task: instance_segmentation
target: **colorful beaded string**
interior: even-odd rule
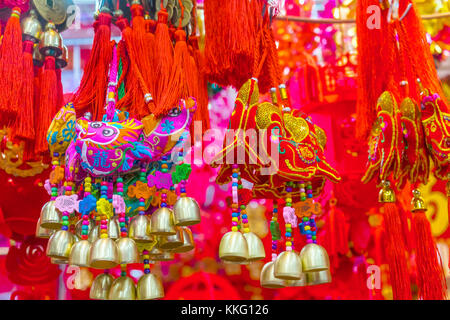
[[[239,186],[238,182],[240,179],[240,172],[239,168],[237,164],[233,164],[232,167],[232,201],[233,201],[231,206],[232,210],[232,231],[238,231],[240,228],[239,222],[240,218],[240,212],[239,203],[238,192]]]
[[[119,215],[119,224],[121,235],[121,237],[127,237],[128,235],[126,223],[126,217],[125,219],[126,213],[124,212],[120,212]],[[123,178],[121,177],[117,177],[116,182],[116,193],[121,197],[123,197]]]
[[[160,207],[167,207],[167,189],[163,188],[161,191],[161,202]],[[167,156],[163,156],[161,160],[161,172],[166,173],[168,172],[168,166],[167,162],[168,158]]]
[[[59,159],[59,153],[55,152],[53,155],[52,164],[52,171],[55,171],[57,167],[59,167],[60,162]],[[51,184],[51,201],[55,201],[58,196],[58,187],[56,184],[52,183]]]
[[[270,229],[272,240],[272,248],[271,246],[272,252],[272,261],[273,261],[277,258],[278,250],[277,244],[279,239],[280,239],[279,229],[279,225],[277,220],[278,218],[278,204],[275,199],[273,202],[273,207],[272,216],[270,224]]]
[[[291,251],[293,250],[292,231],[292,227],[291,223],[286,223],[286,220],[285,222],[285,241],[286,251]],[[292,188],[293,182],[289,181],[286,184],[286,191],[287,193],[285,201],[286,201],[285,206],[288,207],[292,207]]]
[[[69,220],[70,213],[66,211],[63,211],[62,214],[62,230],[69,230],[70,223]],[[66,181],[65,183],[64,181],[64,192],[66,196],[68,196],[72,195],[72,188],[73,190],[72,184],[70,181]]]
[[[107,222],[108,224],[107,216],[104,214],[100,216],[100,238],[108,238],[107,229]],[[108,189],[108,182],[104,180],[101,182],[100,193],[101,193],[100,198],[102,198],[108,200],[108,195],[107,197]]]
[[[82,225],[81,236],[82,240],[86,240],[88,239],[89,227],[89,212],[83,212],[82,216],[81,217],[82,221]],[[92,187],[91,181],[92,181],[91,177],[87,176],[84,180],[84,197],[91,195]]]
[[[140,181],[146,185],[147,185],[147,177],[146,173],[147,171],[146,167],[146,163],[141,163],[140,168],[139,177],[139,181]],[[145,209],[145,199],[141,197],[139,200],[138,214],[140,215],[144,215],[146,214]]]
[[[303,217],[301,222],[299,224],[299,229],[302,234],[306,235],[307,243],[317,243],[316,231],[315,215],[311,215],[311,217]],[[306,201],[306,199],[313,199],[313,194],[312,185],[309,180],[306,184],[306,190],[305,187],[305,182],[301,182],[300,185],[301,201]]]
[[[145,249],[144,249],[142,253],[143,254],[144,272],[145,274],[149,274],[150,272],[150,260],[149,251]]]

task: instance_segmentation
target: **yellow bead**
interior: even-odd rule
[[[244,228],[244,232],[246,233],[250,232],[250,229],[248,228]]]
[[[238,230],[237,226],[234,226],[230,229],[235,232],[235,231],[239,231]]]
[[[292,203],[292,198],[288,197],[290,198],[286,198],[286,202]]]
[[[237,222],[238,222],[238,217],[234,217],[233,216],[232,221]]]
[[[144,268],[146,269],[150,269],[150,265],[148,264],[144,264]]]
[[[150,258],[149,255],[143,255],[143,259],[146,260],[148,260]]]
[[[302,197],[306,197],[306,193],[302,193],[304,192],[300,193],[301,198]]]
[[[108,98],[114,98],[115,94],[114,96],[114,92],[109,92],[108,94]]]
[[[100,236],[100,238],[104,239],[109,237],[108,236],[106,233],[102,233]]]
[[[292,246],[292,242],[288,241],[287,243],[286,241],[286,246]]]
[[[289,224],[288,222],[286,225],[287,228],[290,228],[291,226],[290,222]]]
[[[310,226],[306,226],[305,225],[304,230],[310,230]]]

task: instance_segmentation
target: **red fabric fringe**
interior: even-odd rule
[[[48,151],[47,136],[48,128],[54,116],[58,110],[58,91],[57,78],[55,70],[55,58],[52,56],[46,56],[44,64],[43,71],[40,76],[40,88],[39,107],[38,111],[36,136],[35,153],[44,153]]]
[[[386,255],[389,267],[390,281],[392,286],[393,296],[394,300],[409,300],[412,298],[410,281],[406,254],[406,250],[402,233],[402,228],[397,207],[394,203],[384,203],[384,219],[386,234]]]
[[[420,297],[425,300],[443,300],[446,296],[446,283],[444,274],[441,263],[439,260],[437,247],[432,235],[430,224],[426,216],[424,211],[419,211],[414,213],[413,219],[413,223],[416,240],[416,253],[417,275],[419,294]]]
[[[0,125],[5,125],[9,126],[14,124],[22,102],[21,94],[23,78],[23,74],[22,70],[23,64],[22,39],[22,32],[20,22],[20,8],[14,7],[11,15],[7,22],[1,43],[0,50],[0,92],[3,94],[0,94]]]
[[[23,62],[22,85],[21,100],[20,98],[21,105],[14,125],[12,128],[12,134],[13,138],[16,138],[28,140],[35,140],[34,107],[34,70],[32,53],[34,44],[32,41],[28,40],[24,41]]]

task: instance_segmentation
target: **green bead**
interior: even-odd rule
[[[306,197],[301,197],[301,201],[306,201]]]
[[[243,210],[247,207],[245,205],[241,205],[240,208],[242,210]]]
[[[69,225],[69,222],[67,221],[62,221],[62,225],[67,226]]]
[[[238,184],[238,189],[242,189],[243,187],[243,185],[241,183],[239,186]]]
[[[168,169],[167,168],[163,168],[161,171],[164,173],[167,173],[168,171]]]
[[[316,240],[316,236],[312,236],[312,240]]]
[[[68,221],[69,219],[69,217],[67,216],[62,216],[62,220],[64,221]]]
[[[303,217],[303,221],[306,222],[310,219],[307,217]]]

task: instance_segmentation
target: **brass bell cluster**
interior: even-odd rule
[[[278,217],[278,203],[274,200],[274,207],[270,224],[270,229],[272,237],[272,260],[264,265],[260,275],[260,283],[262,287],[273,288],[308,286],[323,284],[331,282],[330,264],[328,255],[325,249],[316,243],[316,235],[315,214],[318,213],[310,191],[308,201],[305,196],[301,198],[300,206],[298,206],[300,214],[291,206],[291,194],[287,194],[285,207],[283,209],[283,216],[286,227],[285,240],[286,247],[285,251],[277,254],[277,241],[281,239],[281,232],[279,228]],[[294,249],[293,251],[294,233],[297,222],[300,233],[307,236],[307,243],[298,254]],[[292,190],[292,186],[289,185],[288,191]],[[306,183],[301,183],[301,189]],[[302,221],[298,224],[298,218]]]
[[[23,41],[26,42],[28,41],[32,43],[32,48],[33,62],[35,66],[42,67],[46,56],[51,56],[55,58],[55,64],[56,68],[61,69],[67,66],[68,62],[68,49],[64,44],[61,36],[52,20],[47,20],[42,16],[40,11],[33,7],[29,12],[27,17],[22,20],[22,25]],[[63,29],[59,28],[61,32]]]

